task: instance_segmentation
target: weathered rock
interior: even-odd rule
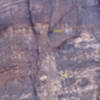
[[[100,2],[96,0],[1,0],[0,3],[0,100],[99,100],[100,98],[100,56],[100,16],[99,12],[100,6]],[[58,29],[62,32],[53,32]]]

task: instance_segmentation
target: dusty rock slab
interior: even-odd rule
[[[1,0],[0,5],[0,64],[0,100],[99,100],[100,98],[99,94],[100,90],[100,48],[100,27],[99,20],[100,22],[99,13],[99,1],[93,0],[51,0]],[[55,28],[60,30],[63,32],[54,32]]]

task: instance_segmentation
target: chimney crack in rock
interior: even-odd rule
[[[39,64],[38,66],[39,56],[39,46],[38,42],[39,36],[40,34],[36,32],[34,28],[35,24],[33,23],[32,16],[32,12],[30,8],[30,4],[31,4],[30,0],[27,0],[27,5],[29,17],[29,21],[31,26],[31,28],[34,34],[36,40],[35,44],[36,42],[36,49],[37,57],[35,58],[36,60],[36,65],[35,66],[36,68],[34,78],[31,74],[30,77],[29,75],[31,82],[32,80],[33,92],[35,95],[35,100],[37,100],[37,95],[36,88],[33,84],[33,81],[35,85],[36,83],[37,76],[39,69]]]

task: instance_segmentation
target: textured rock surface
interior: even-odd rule
[[[94,0],[0,0],[0,100],[100,100],[100,21],[100,1]],[[55,29],[59,29],[63,32],[54,32]],[[65,78],[62,74],[67,74]]]

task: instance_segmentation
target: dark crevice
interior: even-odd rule
[[[65,14],[61,16],[56,23],[53,23],[55,24],[51,27],[50,28],[49,33],[48,31],[48,36],[50,36],[53,32],[54,28],[63,20],[66,15],[67,17],[67,14],[70,14],[75,8],[75,4],[73,2],[73,5],[69,10],[64,13]],[[53,14],[52,13],[52,15],[53,15]]]
[[[49,32],[49,34],[53,32],[54,28],[60,23],[67,14],[71,13],[72,10],[73,12],[73,7],[68,11],[64,14],[64,15],[60,17],[58,21],[52,26]]]
[[[62,21],[65,16],[67,16],[67,14],[70,14],[75,8],[77,12],[77,21],[76,25],[77,27],[75,31],[75,35],[65,39],[62,41],[61,40],[61,44],[60,42],[58,46],[57,45],[55,49],[57,50],[61,50],[59,49],[63,48],[64,44],[68,43],[74,40],[79,37],[80,37],[81,31],[80,24],[81,26],[81,19],[79,15],[80,15],[79,9],[78,5],[74,5],[73,3],[73,5],[67,12],[66,11],[64,15],[60,17],[58,21],[53,25],[48,33],[48,35],[54,34],[53,33],[53,31],[56,26]],[[78,2],[78,1],[77,0],[77,2]]]
[[[36,82],[38,72],[39,70],[38,62],[39,60],[39,46],[38,41],[39,37],[39,33],[36,32],[34,28],[35,23],[34,25],[32,18],[32,13],[30,8],[30,4],[31,4],[30,0],[27,0],[27,4],[29,17],[29,23],[30,21],[31,28],[34,34],[36,40],[35,44],[36,42],[35,46],[36,44],[36,49],[37,57],[35,58],[36,60],[36,65],[35,63],[36,70],[35,71],[35,75],[31,75],[29,76],[32,82],[33,90],[34,95],[35,93],[35,99],[37,100],[38,98],[37,97],[37,93],[35,85],[37,81]],[[34,81],[34,85],[33,83]]]
[[[48,31],[48,36],[51,35],[49,34],[53,32],[51,27],[52,19],[53,15],[55,10],[54,10],[56,2],[57,1],[51,0],[50,3],[52,5],[50,13],[50,18],[51,16],[50,20],[50,24],[48,25],[50,25]],[[54,4],[53,5],[53,3],[54,3]]]
[[[33,32],[34,32],[35,35],[38,34],[35,30],[34,28],[34,24],[32,20],[32,15],[30,7],[30,0],[27,0],[27,5],[29,17],[29,21]]]
[[[81,36],[73,36],[69,38],[62,41],[55,49],[58,50],[62,49],[64,46],[64,44],[68,43],[74,40],[79,37]]]
[[[0,73],[4,73],[15,69],[19,66],[15,65],[11,65],[13,66],[8,66],[8,68],[4,68],[3,70],[0,70]]]

